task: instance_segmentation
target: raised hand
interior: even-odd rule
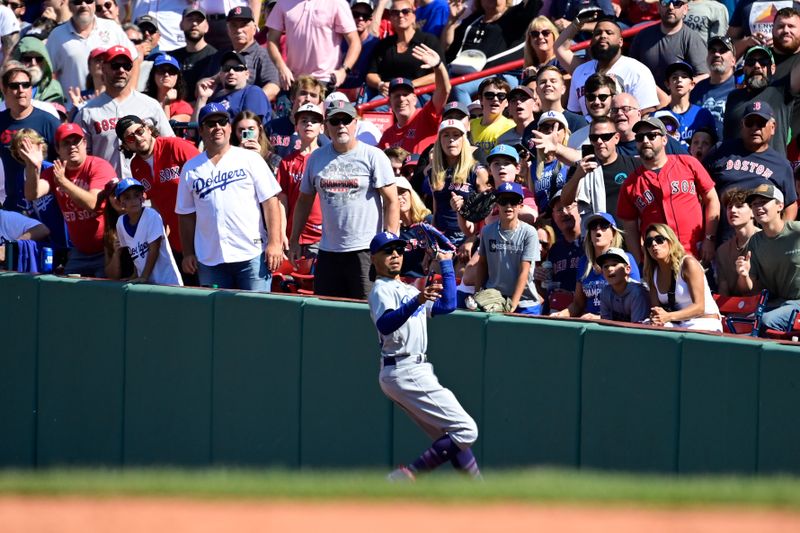
[[[431,69],[436,68],[441,62],[441,58],[437,52],[431,48],[423,44],[419,44],[412,49],[412,54],[414,58],[422,62],[422,68]]]
[[[34,167],[40,168],[43,161],[43,154],[39,145],[32,142],[31,138],[25,137],[22,141],[22,145],[20,146],[19,153],[25,161],[26,165],[30,165]]]
[[[749,250],[745,256],[739,256],[736,260],[735,264],[736,270],[739,275],[744,277],[748,277],[750,272],[751,266],[751,261],[752,252]]]

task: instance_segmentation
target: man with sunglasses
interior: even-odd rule
[[[691,92],[690,98],[691,102],[708,110],[714,118],[717,135],[721,135],[722,131],[724,113],[728,96],[735,88],[735,79],[734,72],[736,65],[736,58],[734,44],[728,36],[714,36],[709,39],[708,44],[706,61],[709,68],[709,78],[700,81]]]
[[[429,472],[449,461],[458,470],[480,480],[480,471],[471,449],[478,436],[478,427],[450,390],[443,387],[427,362],[427,318],[450,313],[456,309],[456,284],[451,252],[438,252],[433,259],[439,263],[442,274],[442,283],[431,283],[421,291],[400,281],[404,252],[407,242],[391,232],[379,232],[369,243],[370,256],[375,275],[375,283],[369,295],[370,315],[377,329],[381,348],[381,366],[379,381],[383,393],[400,407],[435,442],[412,463],[398,467],[387,476],[390,481],[413,482],[418,474]]]
[[[281,217],[278,196],[280,188],[274,176],[264,160],[257,152],[230,145],[231,127],[229,113],[220,103],[211,103],[202,108],[199,117],[199,131],[206,150],[185,163],[181,171],[175,211],[179,216],[180,232],[183,251],[183,271],[189,274],[197,272],[201,285],[266,292],[270,291],[271,271],[277,270],[283,261]],[[265,248],[264,222],[266,226],[268,240]]]
[[[715,244],[720,213],[720,206],[714,183],[701,163],[689,155],[667,155],[665,149],[668,136],[662,121],[655,118],[646,118],[636,123],[633,129],[640,158],[641,166],[622,184],[616,213],[623,222],[626,245],[638,262],[642,262],[641,234],[646,227],[654,223],[664,223],[672,228],[686,251],[710,266],[715,254]]]
[[[87,148],[92,155],[100,157],[111,163],[120,178],[131,177],[129,160],[123,157],[120,150],[121,140],[117,137],[115,129],[116,123],[121,117],[134,114],[154,125],[162,137],[172,137],[174,133],[160,103],[154,99],[135,90],[132,78],[134,63],[129,50],[123,46],[113,46],[106,51],[102,68],[106,86],[105,91],[89,101],[78,112],[74,121],[80,124],[86,134]]]
[[[75,87],[85,90],[87,75],[89,74],[88,63],[89,52],[100,46],[107,49],[117,46],[122,46],[128,49],[132,62],[136,62],[136,68],[132,73],[134,80],[138,78],[138,63],[139,53],[118,23],[95,16],[96,8],[95,0],[69,0],[69,9],[72,15],[70,20],[56,27],[48,36],[46,46],[51,59],[56,79],[61,83],[64,94],[68,94],[70,88]]]
[[[322,213],[322,234],[316,266],[314,284],[314,294],[360,299],[366,299],[372,287],[368,274],[370,262],[369,244],[373,236],[380,231],[400,232],[399,205],[393,169],[387,156],[379,149],[359,141],[356,136],[356,110],[352,103],[343,101],[331,101],[326,110],[326,132],[332,143],[315,150],[307,160],[293,217],[289,256],[293,262],[301,257],[300,235],[308,219],[315,197],[319,194]]]
[[[741,124],[742,133],[740,137],[724,141],[706,163],[715,182],[719,197],[723,197],[729,189],[750,190],[763,183],[771,183],[781,191],[785,199],[786,206],[783,215],[786,220],[794,220],[797,214],[797,197],[792,168],[786,157],[779,154],[769,144],[777,127],[774,112],[767,102],[756,101],[748,106]],[[720,222],[718,242],[722,242],[732,236],[732,231],[725,216]]]
[[[761,333],[768,328],[788,332],[793,324],[789,321],[793,312],[800,311],[800,222],[787,219],[781,214],[786,204],[782,192],[772,184],[765,183],[752,190],[747,199],[755,218],[762,230],[751,237],[747,245],[747,251],[736,259],[736,268],[738,275],[737,288],[745,294],[754,294],[765,288],[770,292],[767,310],[762,316]]]
[[[574,116],[582,117],[584,124],[575,130],[570,129],[571,132],[568,147],[578,150],[588,142],[589,128],[587,122],[590,123],[597,118],[610,116],[613,98],[618,92],[617,82],[614,77],[599,73],[595,73],[587,78],[584,88],[585,102],[588,114],[584,115],[568,112]]]
[[[789,131],[792,120],[791,113],[794,101],[800,93],[800,68],[795,68],[789,76],[778,82],[774,82],[775,64],[771,50],[763,46],[749,48],[744,57],[744,87],[732,91],[727,101],[723,122],[723,138],[727,140],[741,136],[741,122],[748,106],[757,101],[768,103],[774,112],[777,127],[776,132],[769,145],[781,155],[786,155],[786,146],[789,141]]]
[[[483,152],[488,154],[497,143],[497,139],[503,134],[514,127],[515,123],[503,114],[508,106],[507,100],[510,90],[510,86],[504,78],[496,76],[484,79],[480,84],[478,92],[483,112],[481,117],[470,120],[470,128],[473,144],[479,147]]]
[[[245,58],[240,54],[234,51],[228,51],[222,55],[220,70],[216,78],[207,78],[198,83],[196,90],[196,97],[195,116],[199,115],[199,110],[208,103],[221,103],[228,109],[232,121],[242,110],[248,110],[261,117],[263,125],[272,119],[272,108],[267,97],[262,89],[248,83],[249,73]]]
[[[633,157],[638,157],[638,146],[635,140],[635,134],[632,127],[641,120],[644,112],[640,110],[638,103],[633,96],[627,93],[621,93],[612,97],[612,105],[610,114],[610,118],[614,121],[617,131],[620,135],[620,140],[617,147],[619,153]],[[671,136],[667,135],[666,154],[670,155],[677,154],[688,154],[687,147],[682,144]]]
[[[187,2],[183,0],[135,0],[131,18],[145,33],[145,38],[151,40],[153,51],[157,48],[162,52],[167,52],[171,54],[174,50],[185,45],[185,39],[181,27],[181,23],[183,10],[187,8]],[[101,0],[106,2],[115,0]]]
[[[27,67],[32,77],[33,89],[33,97],[35,101],[58,103],[63,104],[65,100],[61,85],[53,77],[51,62],[44,41],[32,35],[21,39],[12,53],[12,59],[19,61]]]

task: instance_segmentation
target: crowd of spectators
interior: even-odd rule
[[[56,273],[156,283],[270,291],[272,274],[289,262],[314,260],[314,293],[364,300],[371,289],[369,242],[378,231],[396,232],[410,241],[403,274],[410,283],[424,283],[432,263],[413,237],[413,224],[431,223],[455,243],[459,305],[525,313],[609,319],[712,331],[723,329],[713,295],[734,296],[770,292],[763,328],[786,329],[800,302],[800,228],[796,180],[800,177],[800,4],[791,0],[583,0],[576,2],[521,0],[233,0],[229,2],[154,0],[2,0],[0,7],[0,244],[17,240],[21,256],[50,248]],[[463,207],[475,197],[492,193],[496,203],[486,218],[467,218]],[[482,71],[519,59],[523,67],[485,76]],[[558,293],[570,295],[568,305],[550,309]],[[363,114],[357,106],[369,102],[378,110]],[[450,83],[463,74],[476,74],[470,82]]]

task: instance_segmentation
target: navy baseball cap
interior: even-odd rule
[[[669,79],[672,74],[679,71],[683,71],[689,74],[689,77],[695,77],[695,70],[692,65],[686,62],[682,61],[676,61],[667,66],[665,72],[665,79]]]
[[[236,52],[231,50],[222,55],[220,63],[220,69],[228,60],[232,59],[236,61],[242,65],[247,66],[245,58],[240,54]]]
[[[603,212],[598,212],[587,216],[582,220],[583,224],[584,234],[588,229],[589,225],[593,222],[599,220],[604,220],[611,224],[611,225],[615,230],[619,230],[618,229],[616,222],[614,218],[611,214]]]
[[[246,6],[238,6],[231,9],[227,14],[226,20],[228,21],[236,19],[245,20],[254,20],[253,14],[251,8]]]
[[[491,163],[492,159],[499,156],[505,156],[512,159],[517,163],[519,163],[519,155],[516,149],[508,145],[504,144],[499,144],[494,147],[486,158],[487,162]]]
[[[162,65],[167,64],[172,66],[180,71],[181,69],[180,65],[176,58],[168,54],[164,53],[156,57],[153,63],[154,68]]]
[[[220,103],[209,103],[202,108],[199,113],[198,120],[199,124],[202,124],[208,118],[215,115],[222,115],[228,118],[230,118],[228,111],[225,106]]]
[[[414,87],[413,83],[410,79],[406,78],[399,77],[391,80],[389,86],[389,93],[398,88],[405,87],[409,89],[413,92],[414,91]]]
[[[414,153],[410,153],[405,159],[402,165],[402,167],[413,166],[417,166],[419,162],[420,156],[421,155]]]
[[[763,101],[754,101],[747,106],[744,114],[743,119],[751,115],[756,115],[765,119],[766,120],[771,120],[775,118],[774,112],[771,106],[767,102]]]
[[[117,198],[121,196],[125,191],[131,188],[140,188],[143,190],[145,189],[143,184],[139,181],[131,177],[127,177],[119,181],[115,189],[114,193]]]
[[[379,233],[370,241],[370,253],[374,255],[387,246],[393,243],[401,243],[405,246],[408,242],[395,234],[387,231]]]
[[[517,195],[520,199],[524,199],[524,195],[523,190],[521,185],[515,182],[504,182],[497,187],[495,192],[497,197],[504,195]]]
[[[464,104],[458,101],[453,101],[445,104],[442,110],[442,119],[449,118],[448,114],[454,115],[454,114],[458,113],[461,115],[459,118],[469,117],[469,112],[468,107]]]

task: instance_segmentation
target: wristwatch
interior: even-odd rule
[[[712,242],[716,240],[716,236],[713,234],[706,234],[705,237],[705,239]]]

